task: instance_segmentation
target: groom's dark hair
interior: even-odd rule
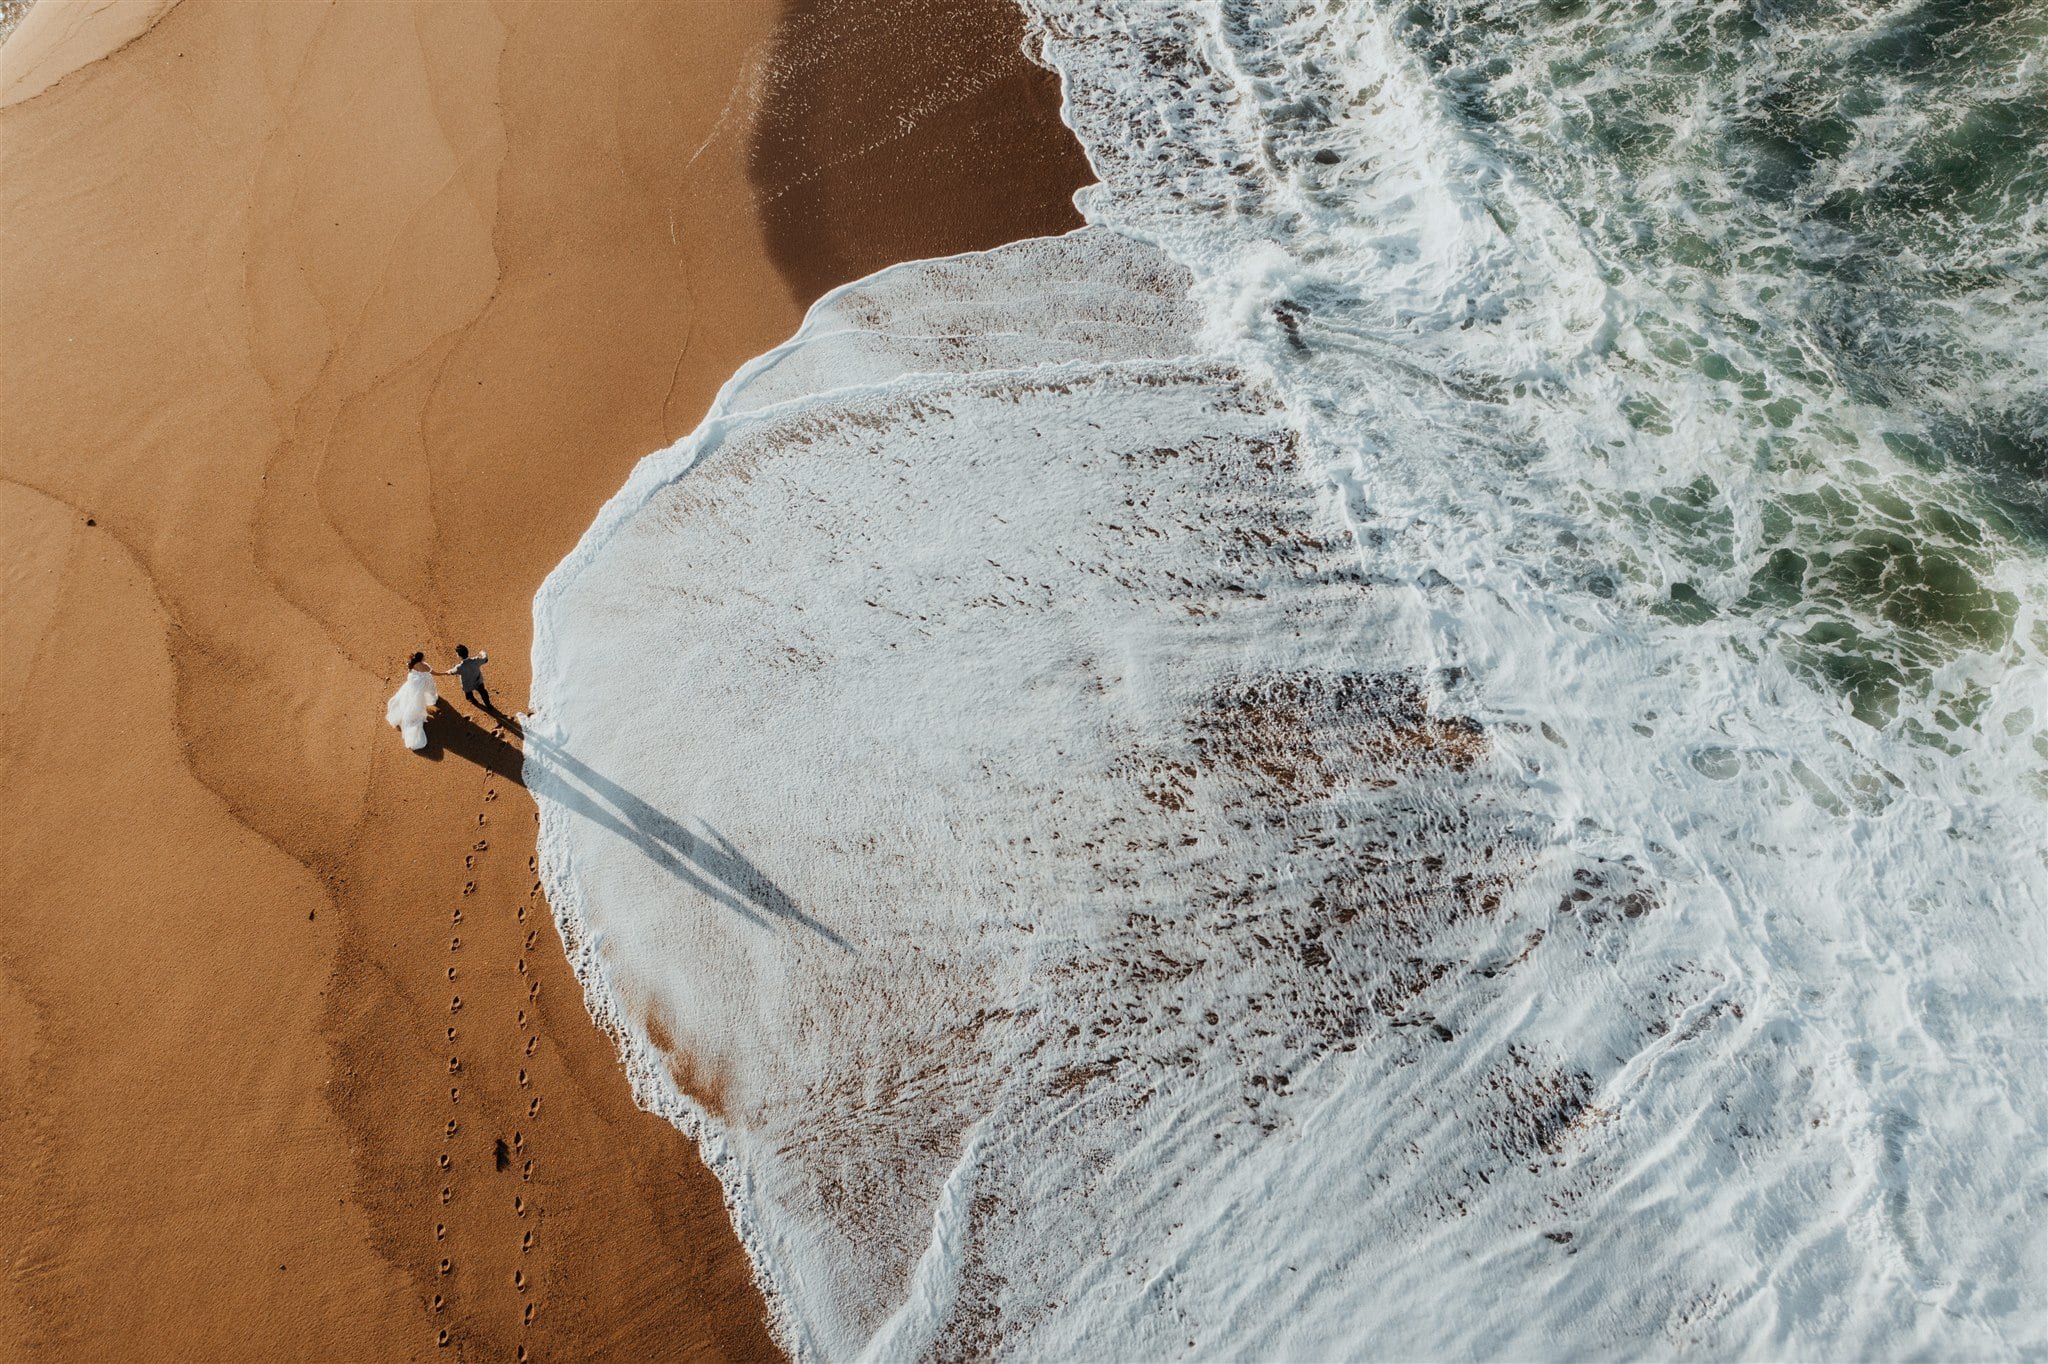
[[[466,645],[459,644],[455,646],[455,651],[460,658],[467,658],[469,653]]]

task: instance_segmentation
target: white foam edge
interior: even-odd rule
[[[730,407],[754,380],[812,341],[859,330],[839,325],[820,328],[840,299],[896,276],[954,262],[985,259],[1029,241],[1067,240],[1085,234],[1114,235],[1152,246],[1141,235],[1090,223],[1056,237],[1023,239],[993,248],[899,263],[835,288],[814,301],[792,338],[748,361],[721,386],[698,426],[681,439],[640,459],[623,486],[602,505],[589,528],[543,581],[534,598],[530,701],[535,711],[518,716],[525,734],[559,744],[567,738],[547,717],[545,702],[557,678],[553,607],[579,575],[652,498],[695,469],[738,429],[771,423],[779,415],[835,397],[885,392],[907,379],[1097,373],[1125,361],[1069,361],[1018,368],[960,371],[906,368],[885,381],[844,385],[738,412]],[[591,930],[565,828],[568,811],[550,808],[553,773],[533,756],[530,741],[521,776],[540,808],[536,865],[567,960],[580,985],[589,1017],[617,1048],[636,1106],[671,1123],[697,1144],[700,1157],[719,1182],[726,1210],[767,1305],[769,1331],[795,1359],[820,1357],[821,1351],[781,1289],[786,1275],[762,1223],[748,1210],[746,1173],[711,1115],[671,1079],[664,1053],[639,1031],[598,960],[604,932]],[[965,1217],[947,1202],[972,1166],[973,1132],[935,1207],[932,1239],[914,1274],[911,1293],[873,1338],[864,1358],[891,1359],[887,1346],[943,1305],[950,1276],[945,1264],[949,1225]],[[1183,361],[1192,355],[1146,357],[1138,363]]]

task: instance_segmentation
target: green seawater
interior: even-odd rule
[[[1414,5],[1403,17],[1402,34],[1468,131],[1566,212],[1633,307],[1612,359],[1614,436],[1578,454],[1618,466],[1613,489],[1587,510],[1627,526],[1642,551],[1611,568],[1664,619],[1708,629],[1741,619],[1864,720],[1940,746],[1974,723],[1982,686],[1956,672],[1959,659],[2016,668],[2042,654],[2041,568],[2048,553],[2048,4],[1649,3],[1645,1]]]

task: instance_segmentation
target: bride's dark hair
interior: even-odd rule
[[[408,661],[408,669],[424,660],[424,652],[415,652]]]

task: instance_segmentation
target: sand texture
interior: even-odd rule
[[[634,1108],[610,1042],[590,1024],[530,869],[534,824],[515,732],[457,701],[442,706],[424,755],[406,753],[382,712],[414,647],[446,668],[457,640],[491,651],[490,688],[506,711],[525,703],[532,592],[640,457],[685,433],[736,366],[789,334],[819,290],[887,263],[1066,229],[1087,167],[1056,118],[1056,86],[1018,53],[1019,22],[1005,3],[622,5],[179,4],[162,13],[92,16],[42,0],[7,45],[0,136],[0,776],[10,804],[0,862],[0,1242],[7,1250],[0,1351],[30,1358],[515,1358],[771,1357],[759,1296],[712,1179],[679,1132]]]
[[[0,17],[0,36],[7,44],[0,56],[0,109],[36,96],[72,72],[112,54],[147,31],[178,0],[62,0],[36,8],[29,0],[25,8]]]

